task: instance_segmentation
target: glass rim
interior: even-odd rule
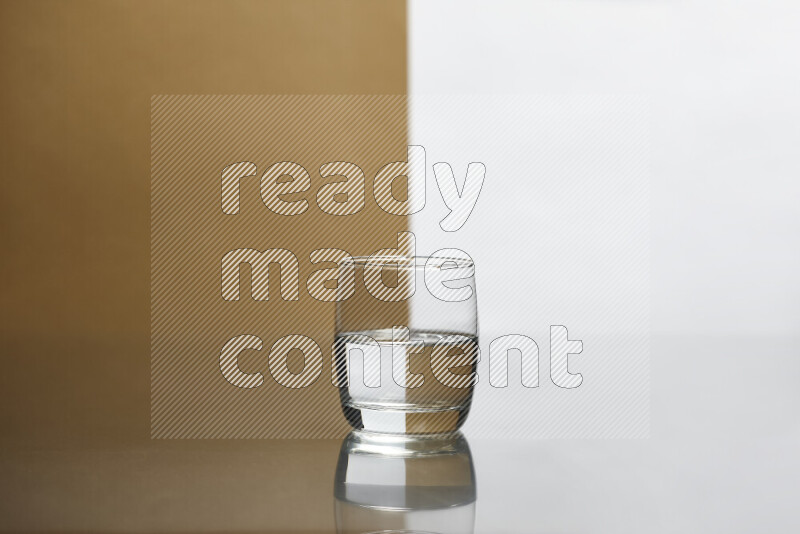
[[[431,260],[435,260],[439,263],[434,263],[432,267],[441,269],[447,264],[455,264],[455,268],[474,268],[474,260],[467,258],[459,257],[424,255],[407,256],[401,255],[373,255],[369,256],[353,256],[344,259],[341,263],[342,266],[352,265],[365,267],[369,265],[373,267],[382,267],[386,266],[395,267],[399,269],[425,269]]]

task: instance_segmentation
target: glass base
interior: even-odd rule
[[[457,431],[465,421],[470,407],[430,410],[401,410],[365,405],[356,405],[342,406],[345,416],[352,427],[357,430],[386,434],[404,434],[419,435],[448,433]]]

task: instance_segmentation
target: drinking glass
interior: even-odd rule
[[[340,266],[351,274],[351,284],[340,284],[344,297],[336,302],[335,373],[345,416],[354,429],[393,434],[435,434],[455,431],[462,426],[470,409],[479,355],[477,309],[473,261],[467,257],[442,251],[429,257],[382,255],[352,258]]]

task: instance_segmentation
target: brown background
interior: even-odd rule
[[[192,506],[176,506],[169,496],[178,496],[190,480],[196,491],[215,492],[218,485],[192,469],[194,480],[173,472],[185,464],[219,464],[219,460],[198,461],[198,451],[252,450],[239,456],[229,473],[263,477],[265,494],[251,496],[262,505],[259,517],[288,510],[273,526],[311,529],[330,520],[330,504],[302,508],[304,490],[285,476],[279,492],[269,469],[294,469],[281,459],[281,442],[149,442],[149,107],[152,94],[397,94],[406,92],[405,2],[246,1],[80,1],[5,1],[0,4],[0,62],[2,66],[0,147],[4,177],[0,209],[2,236],[2,318],[0,325],[3,370],[0,376],[0,427],[3,455],[1,528],[137,529],[146,514],[153,529],[192,529],[187,517],[204,520],[196,505],[215,498],[216,493],[199,495]],[[155,508],[135,500],[157,488],[168,501]],[[300,447],[317,448],[334,457],[338,444],[308,444]],[[246,454],[253,454],[270,465],[253,469]],[[68,457],[36,456],[54,449],[72,451]],[[121,451],[108,456],[94,452],[106,447]],[[322,472],[323,480],[332,479],[333,473]],[[94,499],[79,500],[88,491]]]
[[[339,391],[331,384],[335,303],[313,299],[307,284],[311,272],[334,267],[335,263],[312,265],[311,251],[337,248],[359,256],[398,246],[397,233],[406,229],[406,218],[384,212],[374,199],[372,179],[384,164],[406,159],[406,98],[400,95],[288,95],[200,96],[159,96],[153,100],[151,160],[151,436],[158,438],[344,438],[349,428],[340,408]],[[299,271],[298,300],[282,299],[280,287],[289,288],[289,264],[269,268],[268,301],[251,298],[252,279],[259,280],[257,266],[239,265],[239,300],[225,301],[221,294],[221,258],[238,248],[262,251],[280,249],[294,255]],[[267,209],[259,191],[259,177],[275,162],[294,161],[309,173],[310,190],[284,197],[306,201],[305,212],[290,217]],[[364,175],[364,206],[356,213],[338,216],[322,211],[317,195],[325,183],[343,179],[339,176],[321,177],[317,169],[330,160],[357,163]],[[264,346],[237,354],[237,366],[246,373],[262,373],[265,382],[258,388],[244,389],[229,384],[220,373],[220,353],[225,342],[242,335],[257,336]],[[316,342],[318,353],[304,355],[298,350],[288,353],[286,365],[295,373],[319,371],[312,383],[300,388],[284,387],[274,380],[281,372],[270,349],[286,335],[302,335]],[[221,211],[220,172],[230,164],[245,160],[257,165],[255,176],[239,179],[240,211],[232,216]],[[347,304],[373,319],[378,309],[372,296],[366,307],[349,298]],[[382,305],[403,313],[405,302]],[[356,292],[367,295],[359,279]],[[347,203],[355,205],[355,191]]]

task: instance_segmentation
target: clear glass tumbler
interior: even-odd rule
[[[469,258],[451,256],[444,250],[437,255],[428,257],[375,256],[355,258],[341,266],[352,275],[350,284],[340,284],[344,297],[337,302],[334,372],[345,417],[354,429],[393,434],[435,434],[455,431],[464,423],[471,404],[479,355],[477,310],[473,262]]]

